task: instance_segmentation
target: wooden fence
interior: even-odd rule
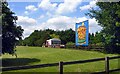
[[[25,66],[11,67],[4,67],[0,69],[4,72],[5,71],[18,70],[20,70],[24,69],[22,70],[27,69],[40,68],[48,67],[59,66],[59,70],[60,74],[63,74],[64,73],[63,70],[64,72],[63,68],[64,70],[64,65],[78,64],[86,63],[100,61],[105,61],[105,71],[101,72],[93,72],[96,73],[102,73],[109,74],[109,72],[118,71],[120,71],[120,69],[109,70],[109,60],[116,59],[120,58],[120,56],[115,56],[113,57],[98,58],[96,59],[82,60],[76,61],[65,62],[61,61],[58,63],[45,64],[35,65],[29,66]]]
[[[66,45],[65,48],[66,48],[79,49],[84,49],[91,50],[95,49],[93,50],[99,50],[104,49],[104,46],[100,45],[94,45],[82,46],[70,45]]]

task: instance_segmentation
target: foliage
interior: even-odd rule
[[[101,32],[98,33],[97,31],[94,35],[94,33],[90,34],[89,32],[89,44],[104,45],[104,40],[105,40],[103,36],[103,33]]]
[[[26,38],[22,41],[20,42],[21,44],[20,45],[34,46],[42,46],[42,45],[46,40],[51,38],[47,31],[45,29],[44,31],[40,30],[41,31],[35,30],[30,36]]]
[[[66,44],[66,48],[73,48],[75,45],[75,43],[71,42],[67,42]]]
[[[53,38],[58,38],[59,39],[60,38],[59,35],[53,34],[51,34],[50,37]]]
[[[93,44],[94,37],[94,33],[90,34],[89,32],[89,44]]]
[[[2,13],[2,4],[0,0],[0,56],[2,53],[2,49],[1,51],[2,47],[2,35],[1,37],[2,33],[2,15],[1,17]]]
[[[17,45],[22,45],[35,46],[42,46],[43,44],[43,42],[44,44],[47,39],[56,38],[60,38],[62,42],[62,44],[66,44],[68,42],[75,42],[75,32],[71,29],[70,29],[63,31],[56,31],[49,29],[45,29],[47,30],[39,30],[41,31],[36,30],[28,37],[23,40],[19,41],[19,44]]]
[[[16,42],[20,39],[21,39],[23,31],[24,30],[20,27],[22,26],[16,26],[16,24],[17,16],[13,16],[14,14],[8,7],[8,3],[6,2],[2,2],[2,51],[3,55],[5,53],[13,54],[14,53],[14,49],[16,45]]]
[[[69,42],[65,45],[74,45],[76,43],[70,42]]]
[[[103,27],[103,28],[102,32],[105,40],[104,39],[106,50],[107,52],[112,53],[116,52],[120,52],[120,45],[119,47],[120,41],[120,33],[119,35],[120,31],[120,2],[97,2],[97,6],[100,8],[90,10],[90,13],[87,14],[92,18],[94,18],[98,21],[99,25]]]
[[[59,35],[61,40],[62,40],[62,44],[66,44],[68,42],[75,42],[75,31],[71,30],[73,29],[67,29],[69,30],[61,31],[60,31],[58,35]]]

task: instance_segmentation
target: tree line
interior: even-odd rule
[[[18,45],[27,46],[42,46],[43,44],[43,42],[44,44],[46,40],[49,39],[53,38],[57,38],[61,40],[61,44],[64,44],[65,45],[70,43],[75,45],[75,31],[71,29],[70,29],[63,31],[64,30],[60,31],[55,31],[51,29],[47,29],[45,30],[36,30],[32,33],[31,33],[29,37],[27,37],[23,40],[20,40],[18,44]],[[95,34],[93,33],[89,33],[89,44],[94,44],[101,45],[104,43],[102,43],[104,40],[104,38],[101,32],[100,33],[96,32]]]
[[[19,45],[22,45],[27,46],[25,45],[30,46],[42,46],[43,44],[43,42],[44,44],[47,39],[56,38],[61,39],[61,44],[66,44],[68,42],[73,42],[74,44],[75,40],[75,31],[74,31],[71,29],[70,29],[63,31],[64,30],[60,31],[55,31],[51,29],[47,29],[45,30],[36,30],[32,33],[31,33],[29,37],[25,38],[24,40],[20,40],[19,43]]]

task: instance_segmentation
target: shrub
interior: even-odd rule
[[[69,42],[66,44],[66,48],[74,48],[75,47],[75,43],[71,42]]]

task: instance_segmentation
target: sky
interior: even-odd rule
[[[85,1],[79,0],[65,0],[61,1],[51,0],[53,1],[47,0],[41,0],[39,1],[28,2],[30,1],[22,2],[8,2],[9,6],[8,6],[14,13],[15,11],[15,15],[18,16],[17,25],[21,26],[24,30],[23,34],[23,38],[27,37],[35,30],[41,30],[47,29],[60,30],[64,30],[72,28],[74,31],[75,29],[75,24],[83,21],[88,20],[89,22],[89,31],[90,33],[94,33],[101,30],[102,28],[103,27],[99,26],[95,18],[90,18],[90,17],[85,15],[85,13],[88,13],[91,8],[99,8],[96,5],[96,0]]]

